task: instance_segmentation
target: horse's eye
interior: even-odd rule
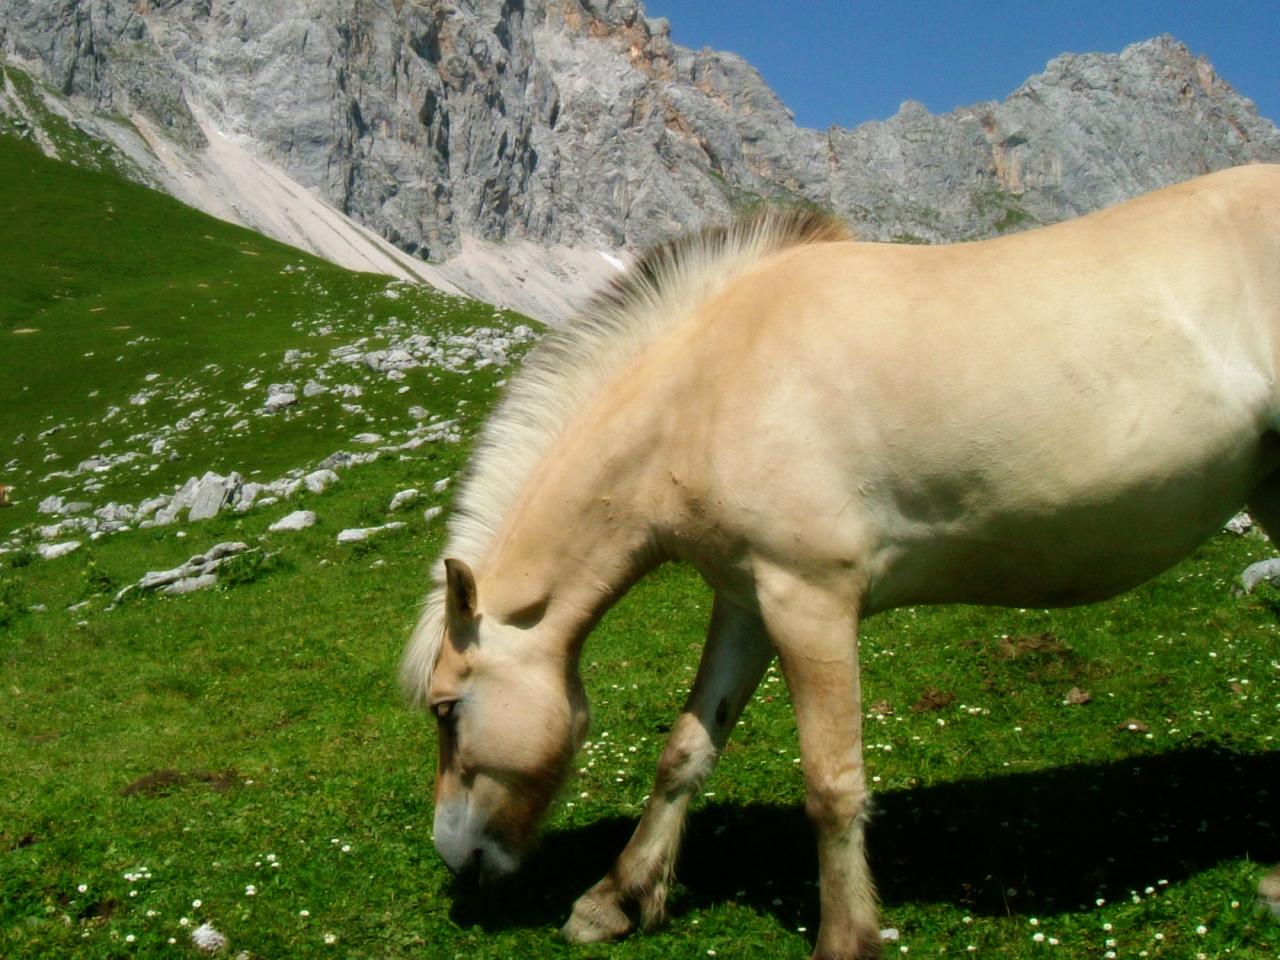
[[[439,722],[443,724],[448,724],[452,722],[454,718],[454,709],[457,701],[446,701],[437,704],[432,708]]]

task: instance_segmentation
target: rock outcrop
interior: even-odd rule
[[[690,50],[673,43],[666,20],[647,18],[638,0],[324,0],[189,0],[0,0],[0,55],[51,85],[83,129],[133,151],[140,174],[208,206],[235,184],[219,181],[202,194],[158,158],[170,148],[191,157],[232,144],[332,209],[353,219],[415,262],[451,261],[431,277],[517,305],[555,301],[535,286],[597,279],[605,264],[569,266],[568,249],[616,253],[636,249],[764,199],[818,204],[845,216],[867,238],[935,241],[980,237],[1075,215],[1193,175],[1235,164],[1280,158],[1280,133],[1203,61],[1168,36],[1135,45],[1118,54],[1061,55],[1007,98],[935,116],[911,102],[888,120],[822,132],[802,129],[750,64],[733,54]],[[251,208],[263,198],[240,196],[219,213],[287,234],[283,221]],[[522,243],[562,251],[525,270],[511,251]],[[478,244],[507,266],[502,283],[477,266]],[[267,403],[283,405],[293,393],[275,393]],[[109,118],[130,117],[133,134]]]

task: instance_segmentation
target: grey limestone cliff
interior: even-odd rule
[[[866,238],[936,240],[972,238],[1066,218],[1201,172],[1241,163],[1280,159],[1280,133],[1204,62],[1170,37],[1157,38],[1114,54],[1061,55],[1006,99],[935,115],[909,102],[892,118],[851,129],[803,130],[754,69],[734,54],[690,50],[673,43],[666,21],[646,18],[640,0],[0,0],[0,56],[37,77],[74,108],[121,118],[195,152],[211,135],[227,138],[413,257],[442,262],[458,254],[468,239],[613,251],[638,248],[764,199],[818,204],[846,216]]]

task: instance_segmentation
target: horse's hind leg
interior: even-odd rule
[[[694,684],[660,759],[654,788],[634,835],[606,876],[578,899],[562,932],[572,941],[588,942],[618,938],[631,931],[637,920],[645,929],[661,923],[689,801],[711,773],[732,729],[773,656],[758,618],[716,598],[707,641]]]

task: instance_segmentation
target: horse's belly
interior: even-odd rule
[[[951,495],[956,510],[945,516],[912,509],[912,500],[899,500],[882,513],[872,560],[871,609],[922,603],[964,602],[1019,606],[1061,606],[1100,601],[1132,588],[1173,566],[1223,526],[1268,473],[1280,466],[1266,445],[1235,440],[1202,448],[1200,456],[1143,469],[1135,467],[1111,477],[1056,487],[1017,483],[979,485],[966,496]]]

